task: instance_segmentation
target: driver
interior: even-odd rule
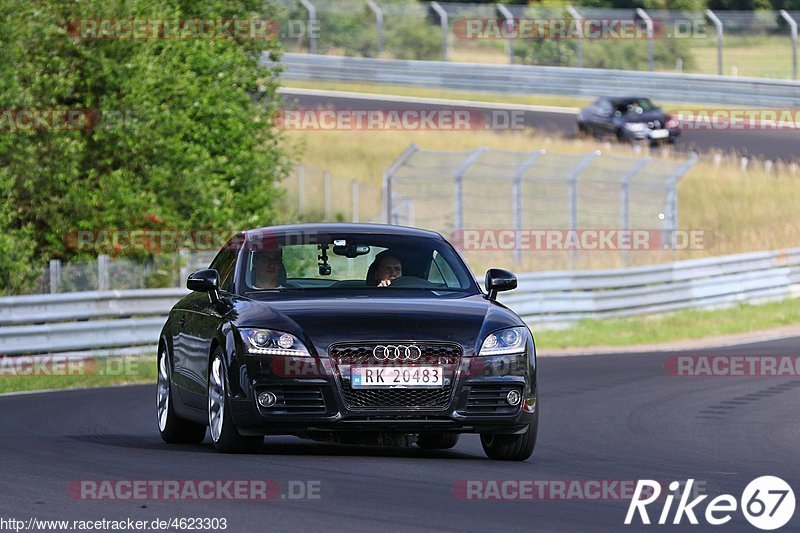
[[[262,289],[271,289],[278,288],[280,284],[280,274],[283,267],[282,251],[280,249],[268,251],[261,251],[253,254],[252,265],[255,288]]]
[[[396,256],[390,255],[385,255],[379,259],[375,271],[375,276],[378,287],[385,287],[391,285],[392,281],[402,277],[402,263]]]

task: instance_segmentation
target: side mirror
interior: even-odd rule
[[[489,269],[486,274],[485,281],[485,287],[490,300],[496,300],[498,292],[507,291],[517,288],[517,279],[515,275],[507,270],[499,269]]]
[[[205,269],[203,270],[199,270],[193,273],[188,277],[186,286],[189,290],[199,292],[208,292],[212,300],[219,298],[218,292],[220,284],[220,279],[219,272],[214,269]]]

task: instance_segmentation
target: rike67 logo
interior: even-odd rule
[[[694,479],[690,479],[684,484],[677,481],[671,482],[668,487],[670,492],[663,500],[663,506],[656,523],[662,525],[669,523],[676,525],[680,524],[684,518],[691,524],[698,525],[698,515],[711,525],[716,526],[728,523],[739,508],[748,522],[759,530],[775,530],[787,524],[794,514],[795,506],[795,495],[790,485],[782,479],[774,476],[762,476],[750,482],[744,490],[739,501],[731,494],[723,494],[715,497],[706,503],[705,511],[701,514],[701,504],[709,495],[699,495],[690,500]],[[636,514],[644,525],[652,524],[647,507],[660,499],[662,490],[660,482],[653,480],[639,480],[625,518],[625,525],[633,524]],[[672,506],[676,497],[678,502],[673,515]]]

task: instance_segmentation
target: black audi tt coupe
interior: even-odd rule
[[[478,433],[487,456],[502,460],[528,460],[535,447],[539,416],[534,338],[522,319],[495,299],[498,292],[517,288],[517,277],[505,270],[491,269],[486,273],[484,293],[456,249],[436,232],[393,226],[357,224],[305,224],[254,229],[237,234],[224,246],[208,268],[191,274],[186,283],[191,292],[173,306],[159,339],[157,415],[161,437],[168,443],[202,443],[208,426],[215,448],[222,452],[256,452],[267,435],[291,435],[332,442],[355,443],[414,443],[424,449],[445,449],[455,446],[461,433]]]

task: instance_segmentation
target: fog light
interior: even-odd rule
[[[509,405],[514,406],[519,405],[521,398],[521,394],[515,390],[511,390],[507,395],[506,400]]]
[[[272,407],[277,403],[277,398],[275,394],[271,392],[263,392],[258,395],[258,402],[261,407],[268,408]]]

